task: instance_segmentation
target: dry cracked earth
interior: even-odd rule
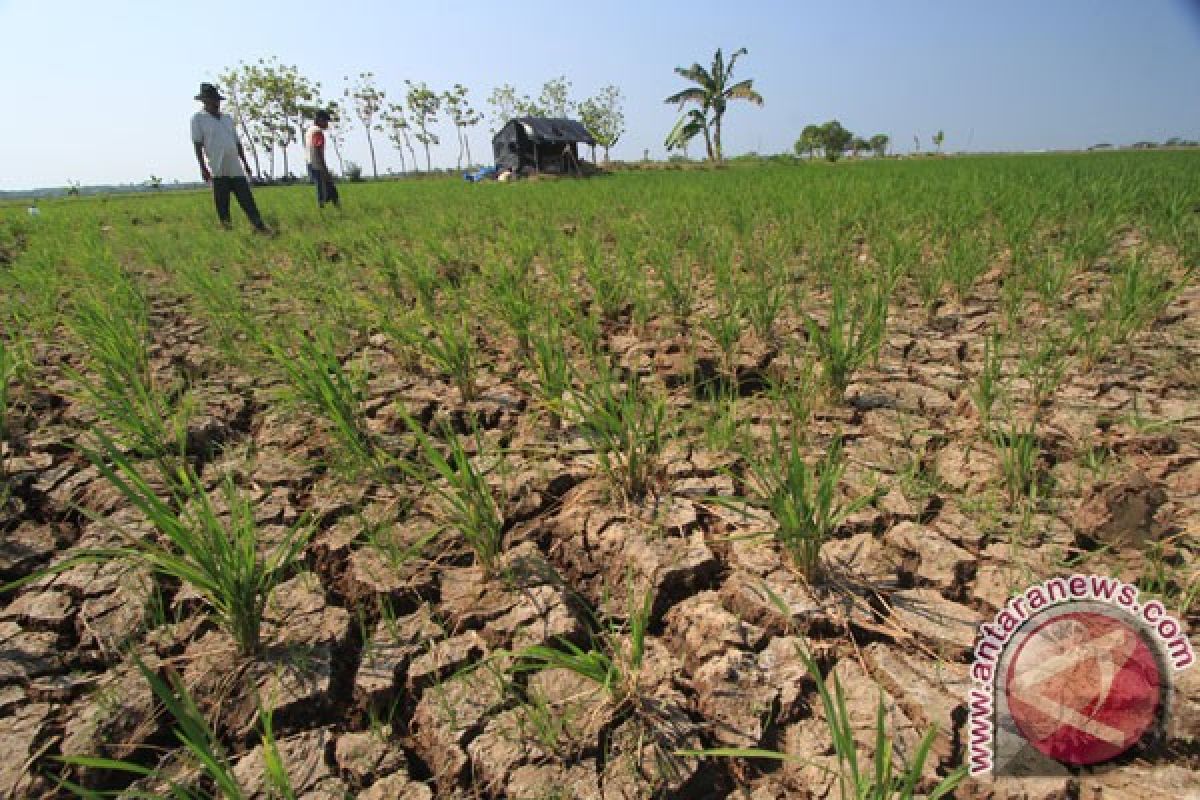
[[[206,480],[231,471],[250,498],[265,540],[310,513],[317,522],[301,571],[275,590],[268,607],[266,656],[243,662],[188,588],[167,583],[128,563],[83,564],[0,598],[0,797],[54,797],[58,755],[96,755],[165,764],[168,775],[195,769],[174,752],[169,720],[131,658],[179,675],[230,747],[249,797],[265,797],[256,704],[268,701],[297,797],[430,798],[836,797],[835,761],[813,679],[796,650],[806,646],[843,685],[856,741],[869,754],[880,696],[899,751],[908,753],[930,725],[939,728],[923,785],[964,762],[968,660],[976,630],[1013,592],[1043,577],[1082,570],[1147,580],[1151,558],[1176,600],[1200,571],[1200,287],[1190,286],[1123,352],[1087,373],[1072,365],[1045,406],[1038,431],[1039,465],[1052,499],[1024,518],[1004,497],[999,462],[967,393],[983,357],[983,337],[998,321],[993,287],[986,282],[966,305],[894,308],[879,364],[858,374],[841,402],[817,406],[808,425],[813,453],[840,431],[848,461],[842,492],[875,495],[823,548],[821,580],[802,582],[770,536],[770,521],[714,501],[741,492],[733,454],[708,449],[697,436],[678,437],[663,454],[658,492],[637,505],[614,502],[586,444],[569,429],[547,426],[502,355],[470,404],[438,376],[400,365],[381,337],[363,337],[360,352],[372,365],[367,417],[381,437],[404,433],[397,402],[420,420],[481,425],[485,441],[505,443],[511,465],[498,488],[508,500],[504,577],[486,580],[465,548],[445,535],[415,558],[402,555],[438,527],[428,499],[380,484],[349,486],[325,470],[330,446],[318,420],[273,402],[272,388],[218,360],[200,323],[166,302],[154,310],[154,369],[190,373],[204,407],[189,427],[189,450],[215,454],[202,465]],[[15,491],[1,518],[0,583],[89,548],[114,543],[113,524],[138,530],[144,521],[72,446],[94,419],[62,374],[74,357],[59,346],[38,345],[37,368],[51,378],[23,391],[9,465]],[[1178,798],[1200,787],[1200,668],[1179,674],[1165,746],[1152,753],[1136,748],[1110,772],[962,783],[956,796],[1007,798]],[[586,645],[590,608],[620,613],[628,582],[652,588],[651,626],[634,709],[614,707],[597,686],[561,669],[506,679],[507,652],[563,638]],[[644,332],[617,326],[605,341],[626,367],[659,376],[678,415],[701,402],[688,391],[688,341],[652,325]],[[779,353],[766,346],[740,356],[741,414],[750,432],[767,442],[771,413],[753,377],[774,369]],[[679,756],[678,749],[767,747],[805,759],[783,762]],[[83,769],[79,781],[112,789],[113,774]],[[1182,622],[1195,631],[1196,604]],[[538,699],[540,716],[520,700]]]

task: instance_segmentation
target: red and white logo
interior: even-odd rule
[[[1151,650],[1137,630],[1115,616],[1086,610],[1057,615],[1032,630],[1020,643],[1008,664],[1004,689],[1012,718],[1028,742],[1048,757],[1065,764],[1092,765],[1112,759],[1134,746],[1158,717],[1165,679]]]

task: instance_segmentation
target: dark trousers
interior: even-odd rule
[[[310,163],[308,169],[310,178],[314,183],[316,187],[318,206],[322,207],[328,202],[332,202],[335,206],[340,204],[340,200],[336,186],[332,178],[319,170]]]
[[[252,194],[248,180],[244,177],[220,177],[214,176],[212,180],[214,199],[218,216],[222,225],[227,227],[231,226],[230,209],[230,197],[231,193],[235,196],[240,206],[254,227],[260,229],[265,227]]]

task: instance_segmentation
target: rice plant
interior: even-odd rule
[[[11,392],[14,385],[18,380],[24,363],[18,341],[8,339],[4,336],[0,336],[0,446],[8,442],[10,431],[10,412],[12,397]],[[3,460],[0,456],[0,474],[3,474]]]
[[[166,682],[135,655],[135,662],[156,696],[174,720],[173,734],[189,758],[198,768],[193,782],[184,783],[161,772],[130,761],[93,757],[59,757],[58,761],[68,766],[117,772],[152,785],[165,785],[165,793],[134,788],[104,791],[88,788],[61,777],[55,779],[60,787],[85,800],[118,797],[135,800],[247,800],[251,796],[240,783],[235,773],[233,760],[208,721],[200,711],[177,672],[169,667]],[[273,715],[270,709],[259,708],[259,730],[263,751],[263,781],[271,796],[284,800],[295,800],[296,794],[280,753],[273,725]]]
[[[174,471],[169,462],[184,452],[189,405],[185,402],[175,403],[164,388],[157,385],[151,373],[147,340],[147,312],[144,299],[129,283],[122,281],[103,294],[88,292],[79,298],[68,323],[87,355],[87,373],[68,369],[67,374],[78,387],[83,398],[116,434],[122,444],[143,456],[157,459],[168,477]]]
[[[516,653],[516,659],[511,669],[514,673],[537,672],[553,669],[566,669],[588,680],[603,690],[615,709],[636,708],[640,695],[639,675],[645,655],[645,640],[649,627],[654,597],[653,590],[645,589],[639,600],[631,582],[628,588],[628,617],[624,627],[609,623],[596,633],[586,649],[562,638],[552,645],[528,647]]]
[[[1149,325],[1170,301],[1174,293],[1168,278],[1163,272],[1153,269],[1141,254],[1134,252],[1126,258],[1110,284],[1102,302],[1101,316],[1107,323],[1109,337],[1113,344],[1122,344],[1135,332]]]
[[[1036,432],[1036,417],[1029,422],[1026,430],[992,431],[990,437],[998,456],[1008,496],[1011,502],[1037,504],[1039,490],[1040,444]]]
[[[586,383],[570,402],[570,407],[579,420],[579,431],[596,453],[601,469],[621,494],[630,499],[640,498],[651,489],[658,469],[658,459],[668,437],[665,402],[662,397],[649,391],[635,372],[622,385],[606,366],[596,378]]]
[[[564,409],[564,396],[571,386],[573,373],[571,361],[566,349],[566,343],[561,330],[557,325],[552,323],[544,330],[531,333],[531,347],[526,359],[538,381],[535,390],[556,426],[561,419]]]
[[[823,378],[831,396],[842,397],[853,373],[876,356],[885,336],[890,294],[885,286],[878,283],[870,289],[859,292],[855,301],[850,300],[851,289],[841,280],[833,285],[828,323],[823,329],[811,317],[806,319],[809,338],[816,348],[823,366]]]
[[[203,601],[219,625],[229,633],[244,657],[260,653],[263,615],[271,590],[291,574],[307,543],[309,532],[306,519],[289,528],[277,543],[264,551],[260,544],[253,508],[228,477],[222,485],[222,512],[187,463],[177,468],[167,499],[162,498],[139,468],[112,440],[97,431],[99,449],[87,451],[87,457],[133,508],[137,509],[166,541],[142,536],[118,527],[114,530],[125,540],[121,546],[83,550],[51,568],[0,588],[2,593],[40,578],[48,572],[61,572],[80,563],[129,559],[190,587]]]
[[[406,423],[415,437],[423,465],[401,462],[399,467],[437,497],[447,527],[459,533],[474,553],[476,562],[487,579],[495,575],[502,555],[505,524],[503,509],[482,471],[469,456],[459,436],[444,428],[442,433],[446,456],[438,443],[423,430],[418,422],[405,414]],[[475,452],[483,453],[482,441],[476,431]],[[503,469],[502,456],[498,468]]]
[[[845,692],[836,673],[826,676],[809,652],[797,645],[797,651],[807,670],[814,678],[825,724],[837,762],[837,796],[842,800],[934,800],[950,796],[967,777],[968,769],[965,765],[955,768],[926,793],[919,786],[938,731],[936,726],[928,729],[911,754],[902,762],[897,757],[894,735],[890,728],[887,708],[881,692],[876,709],[871,769],[866,769],[860,761],[858,745],[854,737],[854,726],[846,704]],[[804,756],[757,748],[713,748],[702,750],[683,750],[676,753],[682,756],[772,760],[789,762],[812,763]],[[828,685],[831,680],[834,686],[832,692]]]
[[[839,496],[838,485],[845,469],[841,440],[837,436],[831,441],[823,457],[811,467],[804,461],[796,437],[790,437],[786,445],[781,441],[777,429],[773,429],[771,445],[756,454],[746,453],[747,474],[760,504],[770,512],[777,526],[775,535],[798,570],[808,579],[814,579],[818,571],[821,546],[830,539],[844,519],[867,505],[873,498],[869,495],[846,502]]]
[[[970,391],[972,399],[984,430],[989,430],[995,402],[1003,395],[1002,374],[1002,345],[998,334],[992,333],[984,339],[983,355],[981,368]]]
[[[365,396],[364,378],[346,368],[338,355],[332,332],[326,327],[319,327],[311,333],[298,332],[291,347],[280,341],[268,341],[266,345],[274,363],[286,376],[293,397],[326,421],[333,439],[338,443],[347,465],[354,474],[382,470],[387,464],[388,458],[375,442],[368,429],[362,407]]]
[[[432,331],[431,335],[419,335],[414,343],[441,373],[447,376],[459,391],[464,402],[476,400],[477,392],[476,380],[481,358],[479,345],[465,315],[456,317],[444,317],[431,321]]]

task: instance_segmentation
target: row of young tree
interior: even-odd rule
[[[347,171],[341,153],[353,121],[359,122],[365,134],[374,177],[378,177],[376,138],[384,135],[399,153],[402,171],[420,170],[414,142],[422,146],[426,171],[432,171],[431,147],[441,144],[438,125],[447,121],[454,130],[457,146],[457,167],[472,163],[468,131],[482,122],[485,116],[473,107],[468,88],[459,83],[439,93],[424,82],[405,80],[402,94],[391,98],[372,72],[360,72],[356,78],[345,77],[340,99],[325,94],[320,83],[305,77],[296,66],[284,64],[274,57],[250,63],[241,62],[220,72],[217,81],[228,100],[228,109],[249,148],[256,174],[270,177],[289,174],[289,147],[298,142],[307,123],[318,109],[327,110],[336,122],[327,133],[342,173]],[[624,132],[623,98],[617,86],[606,86],[595,96],[577,101],[570,97],[571,83],[563,76],[546,82],[536,100],[507,84],[494,89],[487,102],[492,106],[491,124],[493,132],[514,116],[578,117],[604,150],[605,158]]]
[[[874,135],[867,139],[855,134],[844,127],[836,118],[820,125],[813,124],[807,125],[794,145],[794,149],[797,155],[812,158],[817,155],[822,155],[831,162],[836,161],[849,151],[856,158],[861,152],[872,152],[878,157],[886,156],[890,141],[889,135],[880,133]]]

